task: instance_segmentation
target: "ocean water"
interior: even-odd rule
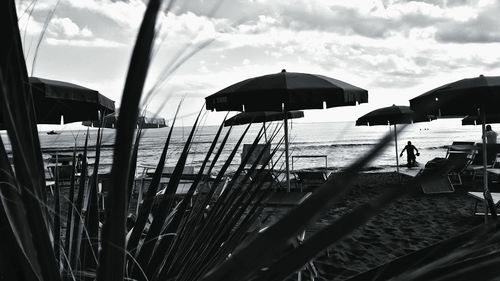
[[[389,133],[393,134],[393,127],[385,126],[354,126],[354,122],[334,122],[330,123],[292,123],[290,131],[290,156],[317,155],[326,155],[328,168],[337,169],[345,167],[363,155],[379,141],[381,137]],[[444,156],[446,152],[445,146],[450,144],[454,141],[481,141],[481,126],[461,126],[459,119],[445,119],[424,123],[409,124],[403,131],[398,134],[398,147],[400,152],[409,139],[420,150],[420,156],[416,159],[422,166],[431,159]],[[70,153],[76,142],[77,146],[83,146],[85,138],[86,130],[74,130],[72,131],[63,131],[58,135],[51,135],[41,132],[39,137],[47,159],[53,152]],[[170,128],[146,129],[141,140],[138,162],[139,165],[156,165],[162,150]],[[200,166],[218,128],[217,126],[205,126],[198,129],[191,150],[187,165]],[[367,170],[378,171],[394,171],[396,166],[396,154],[393,140],[380,155],[371,163],[367,164]],[[168,155],[167,166],[174,166],[191,129],[188,127],[174,128],[173,137]],[[100,171],[105,172],[111,168],[115,130],[105,128]],[[320,167],[325,167],[325,158],[294,158],[293,169]],[[244,130],[245,126],[233,127],[229,140],[221,156],[222,160],[226,159]],[[251,143],[262,125],[254,124],[250,129],[243,143]],[[95,145],[97,130],[92,128],[89,135],[91,145]],[[230,169],[235,170],[240,160],[241,148]],[[9,151],[8,139],[3,131],[2,136]],[[406,163],[406,158],[404,154],[399,160],[401,165]],[[278,159],[278,167],[284,164],[284,159]],[[95,153],[91,151],[89,156],[91,163]],[[282,130],[277,136],[283,136]],[[274,126],[280,125],[275,122]]]

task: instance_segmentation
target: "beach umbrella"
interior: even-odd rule
[[[457,117],[458,116],[462,117],[466,115],[475,115],[481,120],[482,128],[483,162],[484,175],[483,178],[484,196],[490,206],[492,206],[492,199],[488,188],[487,171],[487,157],[485,133],[485,124],[488,117],[500,114],[500,80],[500,76],[486,76],[480,75],[479,77],[463,79],[442,86],[427,92],[410,100],[410,108],[419,114],[427,115],[432,114],[439,116]],[[490,208],[494,216],[496,217],[496,211],[492,208]]]
[[[461,120],[462,125],[477,125],[482,123],[480,117],[476,115],[469,115],[464,118]],[[500,114],[496,114],[494,115],[487,115],[486,118],[485,122],[488,123],[500,123]]]
[[[206,97],[206,108],[209,110],[226,111],[242,111],[246,112],[265,111],[280,111],[287,112],[292,110],[313,109],[321,109],[342,106],[348,106],[368,102],[368,92],[365,90],[342,81],[321,75],[314,74],[287,72],[283,70],[279,73],[256,77],[244,80],[223,89],[214,94]],[[286,174],[288,189],[290,191],[289,161],[288,148],[288,124],[286,114],[284,120],[286,160]]]
[[[392,106],[377,109],[366,114],[357,119],[356,126],[371,125],[394,125],[394,136],[396,156],[397,171],[399,174],[398,144],[397,146],[397,135],[396,124],[408,124],[413,123],[414,112],[410,108],[409,106],[392,105]]]
[[[35,77],[29,77],[29,82],[31,89],[37,124],[60,124],[62,115],[66,123],[89,120],[95,120],[99,119],[100,114],[104,115],[115,111],[114,101],[101,94],[97,91],[77,85],[65,82]],[[3,123],[0,119],[0,129],[4,129]]]
[[[77,85],[65,82],[35,77],[29,77],[29,82],[31,89],[36,120],[37,124],[60,124],[62,116],[64,118],[64,122],[69,123],[78,121],[93,120],[99,119],[100,114],[102,115],[115,111],[114,101],[101,94],[97,91]],[[0,119],[0,129],[4,129],[3,123]]]
[[[29,77],[29,82],[31,87],[37,121],[38,124],[59,124],[63,115],[65,122],[69,123],[78,121],[93,120],[99,119],[99,113],[104,114],[114,112],[115,108],[114,101],[106,97],[95,90],[66,82],[33,77]]]
[[[228,119],[224,122],[224,126],[230,126],[247,124],[252,123],[263,123],[273,121],[280,121],[285,119],[284,112],[263,111],[265,112],[243,112],[236,115]],[[286,114],[286,119],[291,119],[300,118],[304,117],[304,111],[287,111]]]

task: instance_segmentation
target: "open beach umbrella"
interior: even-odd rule
[[[287,112],[291,110],[314,109],[321,109],[342,106],[348,106],[368,102],[368,91],[342,81],[321,75],[302,73],[287,72],[283,70],[279,73],[256,77],[244,80],[221,90],[216,93],[206,97],[206,107],[208,110],[227,111],[242,111],[246,112],[265,111],[280,111]],[[290,190],[289,161],[288,154],[288,128],[286,114],[284,120],[287,180],[288,190]]]
[[[37,121],[40,124],[59,124],[63,115],[65,122],[69,123],[78,121],[93,120],[99,119],[99,113],[106,114],[114,112],[115,108],[114,101],[101,94],[97,91],[77,85],[61,81],[52,80],[34,77],[30,77],[29,80],[31,86]]]
[[[263,123],[273,121],[280,121],[285,119],[284,112],[263,111],[265,112],[243,112],[236,115],[228,119],[224,122],[224,126],[242,125],[252,123]],[[291,119],[300,118],[304,117],[304,111],[288,111],[286,114],[286,119]]]
[[[461,125],[480,125],[482,122],[480,117],[476,115],[469,115],[462,119],[461,123],[463,124]],[[487,115],[486,118],[485,123],[500,123],[500,114],[497,114],[493,115]]]
[[[114,101],[101,94],[97,91],[77,85],[61,81],[52,80],[34,77],[29,77],[29,81],[35,110],[37,124],[60,124],[62,115],[64,118],[64,122],[69,123],[78,121],[95,120],[99,119],[100,114],[104,115],[115,111]],[[0,119],[0,129],[4,129],[3,123]]]
[[[397,172],[399,173],[398,147],[397,144],[397,135],[396,124],[408,124],[413,123],[414,112],[410,108],[409,106],[392,105],[392,106],[377,109],[366,114],[357,119],[356,126],[371,125],[394,125],[394,136],[396,155]]]
[[[500,76],[486,76],[480,75],[479,77],[464,79],[453,82],[434,89],[410,100],[410,108],[419,114],[455,117],[469,115],[476,115],[481,120],[482,128],[483,155],[484,183],[484,196],[491,207],[492,201],[488,186],[487,173],[487,157],[485,133],[485,125],[487,117],[500,114]],[[493,207],[491,212],[495,212]]]

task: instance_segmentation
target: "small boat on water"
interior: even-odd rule
[[[53,130],[49,131],[46,133],[49,135],[57,135],[61,133],[59,132],[57,132]]]

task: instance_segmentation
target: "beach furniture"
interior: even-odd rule
[[[253,151],[250,154],[251,147],[252,149],[252,144],[243,144],[243,147],[241,155],[241,162],[250,153],[248,160],[247,161],[246,166],[249,166],[255,164],[255,163],[260,166],[265,165],[268,163],[268,159],[270,158],[270,146],[265,144],[256,144]],[[259,160],[258,158],[261,153],[263,153],[262,157]]]
[[[138,170],[142,170],[139,176],[134,179],[134,185],[131,196],[137,197],[136,212],[138,212],[140,203],[142,202],[143,196],[146,190],[151,182],[153,175],[156,169],[156,165],[138,165]],[[186,186],[193,182],[195,175],[193,166],[185,166],[182,173],[181,178],[179,185],[179,194],[182,194],[182,192]],[[175,167],[167,167],[169,166],[163,168],[162,174],[160,180],[160,185],[158,190],[162,190],[167,185]]]
[[[478,176],[482,177],[484,173],[483,160],[483,147],[478,143],[475,148],[476,151],[475,156],[472,162],[465,170],[471,173],[474,180]],[[500,152],[500,144],[487,144],[487,150],[486,161],[487,169],[492,168],[496,165],[500,167],[500,164],[494,164],[499,161],[497,161],[497,156]]]
[[[294,155],[293,157],[292,155],[291,168],[293,172],[294,170],[294,164],[296,161],[297,160],[304,159],[308,160],[315,159],[321,159],[322,162],[324,159],[324,166],[320,167],[323,169],[327,170],[328,168],[328,156],[326,155]]]
[[[484,212],[480,212],[478,211],[478,207],[480,203],[485,203],[485,198],[484,200],[483,192],[468,192],[467,195],[468,195],[475,199],[475,202],[473,210],[473,214],[482,216],[486,214]],[[496,208],[500,207],[500,193],[496,192],[490,192],[494,204]]]
[[[301,192],[304,191],[311,191],[317,188],[327,181],[329,175],[327,170],[304,170],[302,171],[294,171],[294,176],[295,174],[296,181],[299,186]]]
[[[421,183],[423,192],[426,193],[439,193],[454,192],[454,185],[462,185],[462,175],[472,162],[475,155],[475,146],[472,146],[473,142],[453,142],[448,148],[446,154],[446,158],[435,158],[426,163],[425,167],[416,175],[424,176],[439,171],[437,174],[425,180]]]
[[[452,167],[448,163],[446,158],[435,158],[426,163],[425,168],[420,170],[416,176],[420,178],[419,182],[423,193],[428,194],[434,194],[447,193],[454,192],[454,188],[450,181],[448,175]]]
[[[247,173],[251,173],[250,176],[250,182],[256,184],[264,184],[264,187],[270,187],[276,189],[280,189],[281,187],[281,183],[276,174],[275,176],[274,170],[265,168],[256,168],[251,172],[247,169],[244,171]]]
[[[473,152],[478,148],[474,145],[475,143],[474,142],[464,141],[453,141],[451,145],[447,146],[446,158],[449,154],[455,152],[459,152],[463,151],[468,152]]]
[[[448,151],[447,160],[449,165],[451,165],[451,169],[448,173],[448,179],[452,185],[462,185],[462,180],[461,176],[465,170],[472,162],[474,158],[474,151]]]
[[[244,172],[248,175],[250,172],[250,182],[257,183],[263,183],[266,185],[276,188],[280,188],[281,184],[277,174],[273,169],[265,168],[270,158],[270,146],[265,144],[257,144],[254,149],[249,156]],[[241,156],[242,161],[250,152],[252,144],[243,144],[243,150]],[[255,168],[251,171],[250,165],[251,166],[255,164],[257,164]],[[260,159],[258,158],[261,153],[263,155]]]

